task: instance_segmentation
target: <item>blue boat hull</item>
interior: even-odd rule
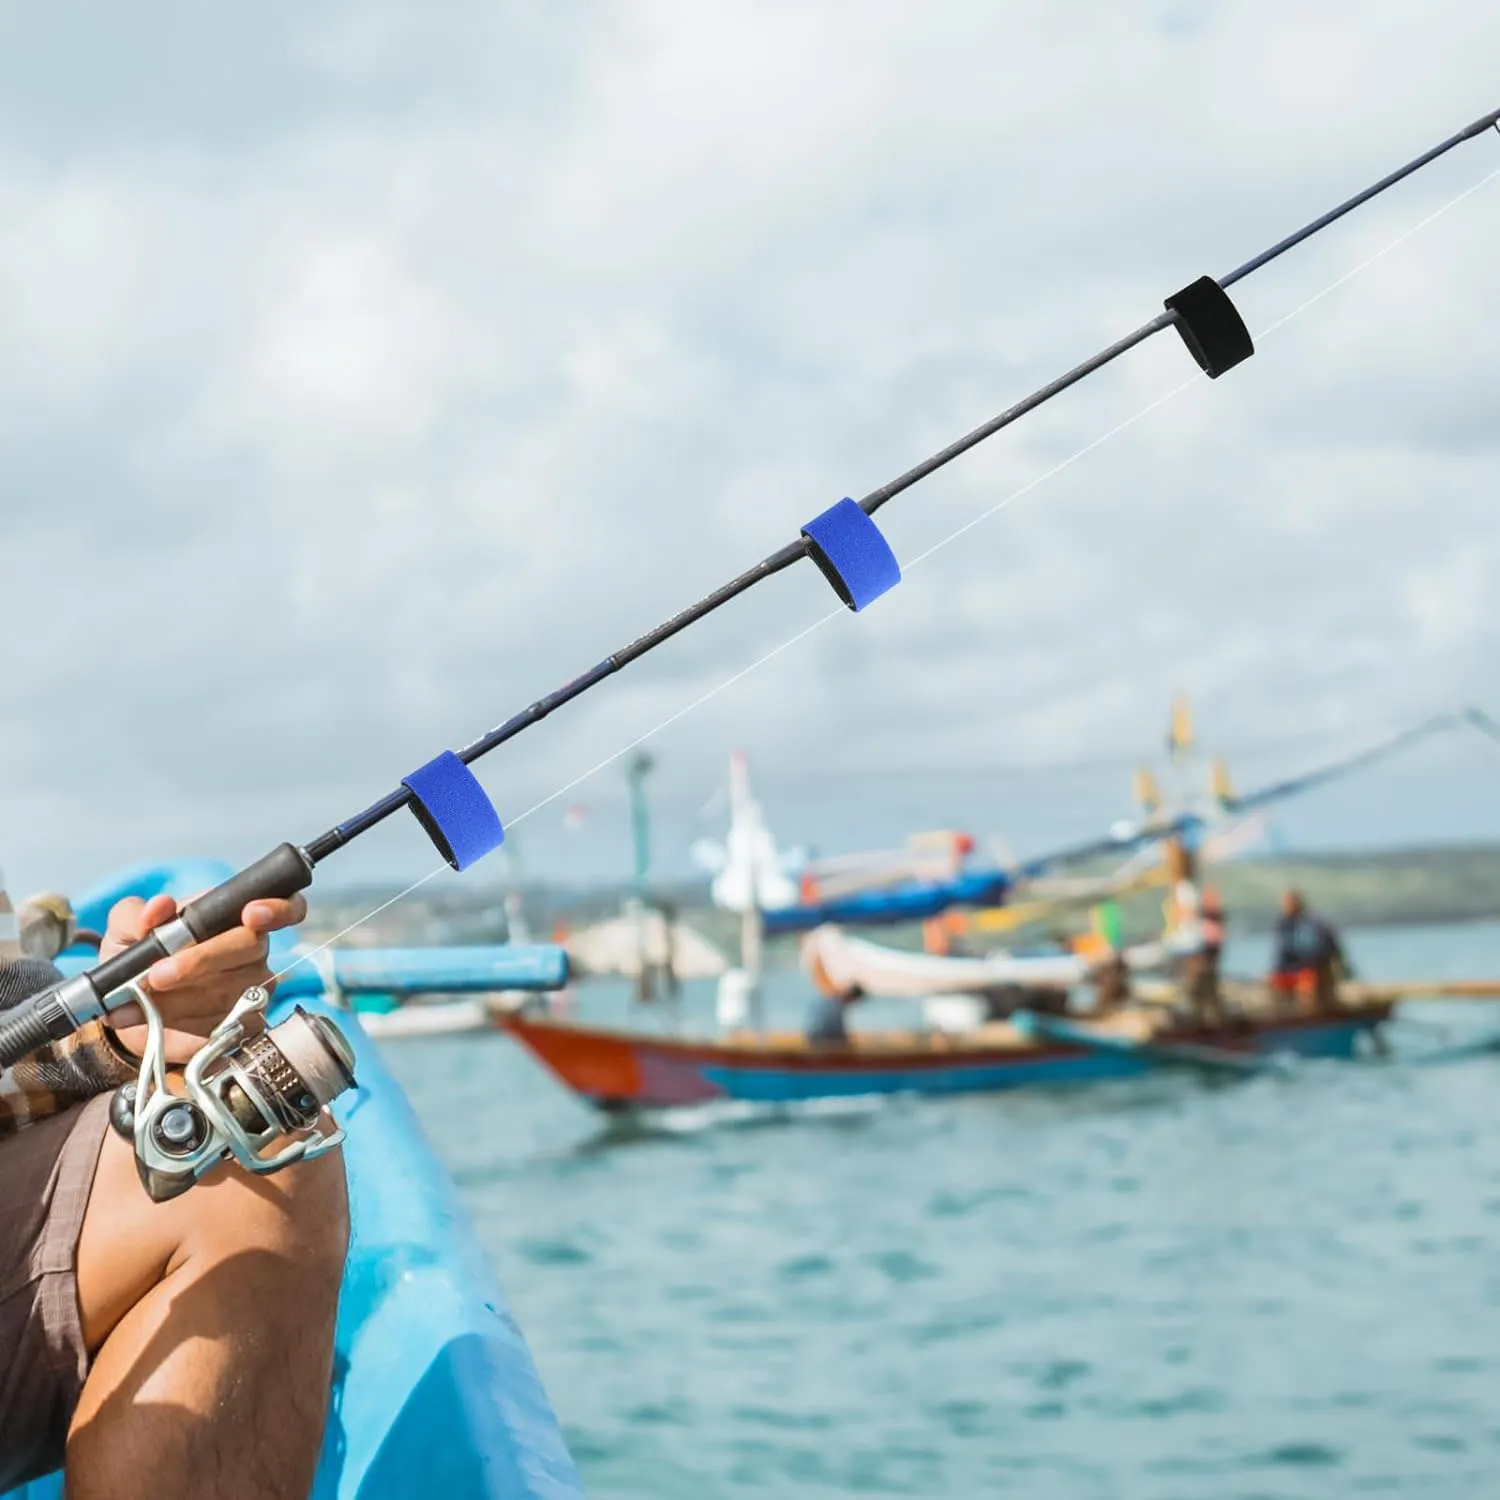
[[[796,1038],[724,1043],[672,1039],[513,1015],[501,1023],[568,1087],[603,1110],[657,1109],[722,1100],[775,1103],[896,1094],[954,1095],[1040,1085],[1060,1085],[1135,1077],[1157,1068],[1158,1061],[1143,1053],[1044,1041],[1032,1046],[961,1046],[929,1038],[873,1038],[845,1047],[808,1047]],[[1311,1058],[1351,1058],[1361,1042],[1387,1015],[1390,1007],[1380,1006],[1330,1019],[1296,1020],[1263,1026],[1252,1033],[1204,1035],[1200,1042],[1254,1054],[1291,1054]]]
[[[533,1361],[446,1173],[431,1150],[410,1105],[376,1050],[346,1011],[331,1011],[356,1047],[358,1087],[335,1110],[350,1131],[344,1154],[350,1189],[352,1240],[339,1311],[332,1410],[312,1494],[320,1500],[580,1500],[582,1487]],[[79,905],[87,926],[123,895],[174,894],[182,898],[227,876],[228,866],[195,862],[149,867],[113,883]],[[59,1475],[12,1492],[29,1500],[55,1500],[63,1494]],[[325,1002],[304,994],[298,1001],[308,1009],[325,1009]]]
[[[1152,1059],[1123,1052],[1070,1051],[1026,1060],[951,1065],[938,1069],[877,1069],[852,1073],[704,1067],[703,1075],[730,1099],[763,1102],[793,1102],[821,1098],[914,1093],[942,1095],[995,1091],[1019,1087],[1071,1084],[1133,1078],[1159,1069]],[[1267,1034],[1257,1039],[1253,1050],[1262,1055],[1291,1054],[1309,1058],[1349,1059],[1355,1055],[1359,1037],[1369,1031],[1369,1024],[1338,1023]]]
[[[855,926],[877,926],[924,920],[956,906],[990,906],[1002,904],[1012,885],[1013,877],[1001,869],[964,872],[947,880],[929,881],[910,880],[877,889],[765,911],[761,916],[767,936],[806,932],[826,923]]]

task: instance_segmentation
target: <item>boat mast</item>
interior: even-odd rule
[[[647,1004],[655,999],[655,974],[649,951],[648,910],[648,879],[650,864],[650,839],[649,810],[645,794],[645,782],[655,765],[655,759],[646,751],[638,751],[627,764],[626,773],[629,788],[634,864],[632,890],[629,906],[632,915],[638,964],[637,1001]]]
[[[756,1032],[765,1032],[762,987],[764,927],[761,900],[763,839],[755,836],[759,831],[758,811],[750,794],[747,760],[743,752],[736,751],[730,759],[730,796],[732,823],[745,827],[747,834],[743,849],[748,863],[746,886],[748,894],[741,913],[740,957],[742,970],[746,977],[746,997],[751,1025]]]

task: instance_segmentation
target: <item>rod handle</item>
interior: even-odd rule
[[[290,843],[283,843],[262,858],[188,904],[181,913],[181,918],[199,942],[232,929],[240,924],[244,907],[254,900],[288,898],[310,886],[313,878],[312,866],[300,849]]]
[[[240,923],[244,906],[255,900],[290,897],[311,884],[313,873],[311,863],[299,848],[287,842],[188,904],[176,919],[92,969],[87,977],[100,1000],[146,972],[154,963],[181,948],[231,930]]]

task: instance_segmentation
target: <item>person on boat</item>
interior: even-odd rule
[[[1109,946],[1102,958],[1089,970],[1094,989],[1093,1016],[1104,1017],[1127,1007],[1131,1000],[1130,972],[1124,957],[1117,948]]]
[[[111,1091],[134,1076],[146,1032],[140,1016],[120,1011],[34,1053],[0,1075],[0,1469],[0,1491],[63,1466],[69,1500],[141,1500],[212,1493],[219,1500],[310,1493],[330,1397],[334,1323],[347,1246],[348,1220],[342,1157],[336,1152],[265,1178],[224,1166],[177,1199],[154,1204],[138,1179],[132,1147],[107,1126]],[[302,921],[306,903],[300,898],[251,902],[235,930],[161,960],[147,979],[167,1027],[168,1057],[181,1064],[248,986],[269,983],[267,933]],[[106,959],[177,914],[170,897],[116,904],[99,951]],[[59,978],[51,964],[12,951],[0,961],[0,1010],[17,1004]]]
[[[1222,1027],[1227,1020],[1221,988],[1221,964],[1226,924],[1225,910],[1219,893],[1212,886],[1203,890],[1199,908],[1199,941],[1194,986],[1190,997],[1200,1023],[1207,1026]]]
[[[809,1044],[815,1046],[844,1045],[849,1039],[846,1018],[848,1008],[865,998],[864,988],[855,982],[836,994],[820,994],[813,1004],[806,1029],[806,1038]]]
[[[1220,986],[1220,965],[1224,933],[1224,910],[1217,892],[1210,887],[1200,894],[1192,882],[1182,882],[1176,893],[1177,919],[1170,947],[1176,957],[1177,980],[1180,992],[1193,1023],[1205,1029],[1219,1029],[1227,1023]]]
[[[1309,910],[1301,893],[1291,888],[1284,893],[1276,929],[1270,987],[1279,1006],[1298,1005],[1320,1014],[1337,1008],[1337,982],[1355,975],[1334,926]]]

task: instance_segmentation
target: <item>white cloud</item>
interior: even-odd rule
[[[1456,547],[1440,565],[1411,570],[1406,577],[1405,600],[1422,645],[1438,652],[1468,645],[1478,637],[1488,637],[1493,643],[1500,634],[1494,622],[1494,602],[1500,591],[1500,551],[1483,541],[1471,541]]]
[[[49,13],[28,13],[0,57],[0,118],[9,145],[0,197],[0,623],[16,654],[0,677],[0,848],[15,871],[68,879],[124,856],[181,846],[243,854],[341,817],[441,742],[465,740],[771,549],[840,493],[861,494],[1152,312],[1172,287],[1229,266],[1489,106],[1500,20],[1461,4],[1309,8],[1235,0],[1204,7],[910,5],[824,3],[448,8],[439,27],[377,2],[262,15],[235,34],[183,26],[173,7],[141,7],[52,84]],[[839,621],[673,729],[662,745],[664,802],[697,800],[730,744],[745,744],[783,800],[777,826],[819,838],[886,837],[946,803],[1037,843],[1117,812],[1112,783],[1064,797],[1030,783],[793,785],[799,767],[1063,759],[1155,744],[1165,693],[1183,683],[1223,738],[1265,739],[1268,723],[1343,738],[1493,691],[1495,552],[1486,550],[1496,473],[1490,243],[1500,212],[1496,183],[1267,340],[1258,357],[1217,385],[1199,385],[937,555],[867,618]],[[485,773],[505,809],[524,805],[715,684],[827,607],[820,581],[798,568],[502,753]],[[1168,335],[880,512],[907,558],[1174,386],[1191,366]],[[1500,142],[1475,143],[1237,292],[1253,327],[1275,321],[1500,161]],[[194,85],[150,94],[129,81],[142,55]],[[408,869],[421,849],[393,834],[370,858]],[[538,865],[575,856],[543,827],[528,835]]]

